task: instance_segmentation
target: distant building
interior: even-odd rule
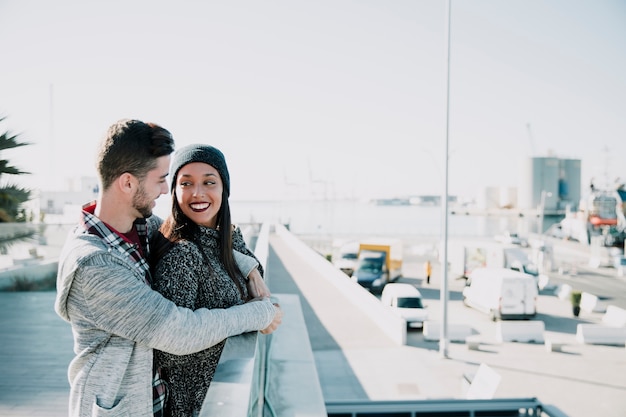
[[[486,209],[510,209],[517,208],[518,204],[517,199],[517,195],[518,191],[517,187],[486,187],[483,196],[481,196],[482,200],[479,198],[482,207]]]
[[[548,157],[532,157],[522,161],[518,187],[502,187],[496,186],[486,187],[483,194],[478,196],[478,206],[488,210],[495,209],[514,209],[523,212],[541,210],[542,206],[545,212],[554,214],[578,210],[582,194],[581,183],[581,161],[577,159],[563,159],[552,156]]]
[[[66,213],[68,207],[79,207],[88,202],[96,198],[99,190],[99,183],[96,177],[82,177],[77,181],[71,183],[68,191],[47,191],[39,190],[31,205],[31,209],[36,218],[44,219],[47,218],[56,218],[63,217]]]
[[[574,211],[578,210],[578,206],[581,198],[581,161],[577,159],[563,159],[555,157],[533,157],[528,159],[523,166],[522,179],[519,192],[519,209],[534,209],[539,208],[543,205],[546,211],[554,212],[567,210]]]

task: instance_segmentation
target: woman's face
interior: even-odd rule
[[[194,162],[183,166],[177,173],[175,192],[177,201],[183,213],[190,219],[197,224],[214,229],[217,227],[217,215],[221,207],[223,185],[222,180],[217,170],[211,165],[201,162]]]

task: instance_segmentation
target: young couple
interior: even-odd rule
[[[75,357],[69,365],[70,396],[69,416],[127,415],[151,417],[164,414],[163,404],[170,416],[193,416],[198,414],[227,337],[251,331],[270,333],[277,329],[283,319],[280,307],[269,300],[269,290],[263,280],[261,266],[246,245],[239,229],[231,224],[229,203],[230,180],[224,156],[218,149],[207,145],[191,145],[174,152],[174,141],[170,133],[160,126],[135,120],[121,120],[110,127],[99,147],[96,164],[101,186],[97,201],[84,206],[79,224],[69,235],[59,260],[55,311],[73,327]],[[156,198],[168,192],[168,173],[171,181],[172,211],[164,221],[152,214]]]

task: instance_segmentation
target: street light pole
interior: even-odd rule
[[[546,197],[551,197],[552,193],[545,190],[542,190],[541,194],[540,203],[540,211],[539,215],[540,215],[539,227],[539,231],[538,231],[540,235],[543,234],[544,219],[545,211],[545,203]]]
[[[445,146],[445,179],[443,200],[442,204],[443,210],[443,235],[444,241],[443,250],[442,279],[442,284],[440,292],[440,299],[442,307],[442,313],[441,328],[439,342],[439,350],[441,358],[448,358],[448,258],[448,214],[449,210],[448,206],[449,202],[448,178],[449,170],[449,120],[450,60],[450,28],[451,6],[451,0],[447,0],[446,5],[446,13],[447,15],[446,24],[446,109]]]

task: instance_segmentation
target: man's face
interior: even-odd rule
[[[170,159],[170,155],[157,158],[157,167],[149,172],[144,180],[139,182],[137,191],[133,197],[133,207],[142,217],[146,218],[152,216],[152,211],[156,205],[156,200],[160,195],[168,193],[168,185],[166,179],[169,171]]]

